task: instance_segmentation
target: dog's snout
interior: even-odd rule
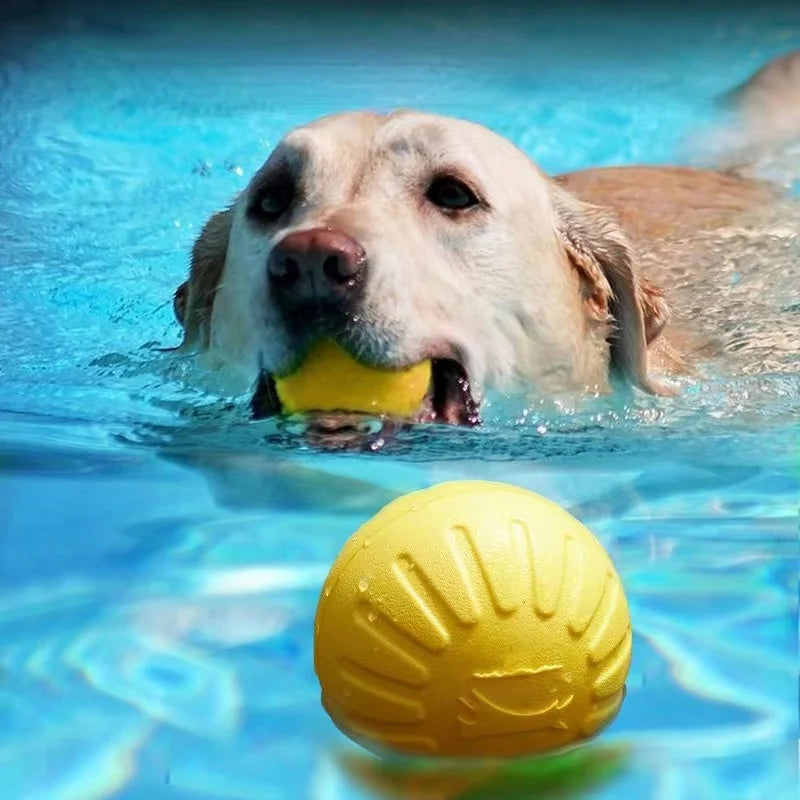
[[[267,266],[270,283],[281,298],[298,303],[339,301],[346,302],[362,283],[367,267],[366,253],[361,245],[349,235],[331,228],[315,228],[288,234],[271,250]]]

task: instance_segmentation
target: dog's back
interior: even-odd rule
[[[773,60],[756,72],[751,78],[722,97],[725,107],[734,114],[731,123],[718,131],[711,142],[722,149],[721,164],[744,175],[760,176],[791,185],[800,179],[800,51],[795,51]]]
[[[797,369],[800,358],[800,325],[790,297],[800,278],[800,204],[772,184],[728,173],[669,167],[622,167],[581,171],[558,177],[559,182],[583,200],[614,208],[635,247],[641,276],[664,288],[672,315],[666,336],[657,342],[650,358],[659,369],[671,371],[713,358],[726,374],[750,374]]]

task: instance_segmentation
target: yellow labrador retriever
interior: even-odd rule
[[[388,114],[353,112],[325,117],[289,132],[232,205],[209,219],[194,247],[189,278],[175,293],[175,312],[185,331],[184,348],[200,351],[209,368],[226,370],[244,388],[257,385],[253,408],[258,416],[280,412],[271,376],[291,368],[314,337],[333,337],[360,359],[375,366],[400,368],[430,357],[434,365],[431,389],[415,419],[460,424],[476,424],[483,394],[488,388],[516,389],[543,396],[567,392],[608,392],[616,375],[647,393],[667,392],[661,377],[685,372],[706,343],[690,309],[691,283],[683,280],[693,264],[676,263],[677,243],[698,242],[710,231],[731,229],[776,201],[777,191],[765,184],[729,173],[680,168],[638,167],[591,170],[550,178],[508,141],[484,127],[462,120],[403,110]]]

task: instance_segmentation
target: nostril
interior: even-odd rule
[[[281,258],[277,258],[271,261],[270,266],[270,275],[274,283],[279,286],[288,286],[294,283],[298,279],[300,272],[299,263],[294,257],[287,257]]]
[[[349,276],[341,273],[339,256],[331,255],[324,259],[323,264],[323,272],[328,279],[335,282],[343,282],[347,280]]]
[[[336,252],[325,257],[322,263],[322,269],[324,274],[330,282],[343,285],[352,286],[363,270],[365,261],[362,253]]]

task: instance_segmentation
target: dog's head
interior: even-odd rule
[[[550,181],[517,147],[484,127],[461,120],[403,111],[390,114],[348,113],[327,117],[288,133],[230,208],[212,217],[195,244],[189,281],[177,291],[174,308],[185,329],[185,346],[203,348],[218,362],[237,369],[249,381],[289,370],[315,337],[332,337],[361,360],[379,367],[403,367],[428,358],[434,359],[433,384],[422,418],[469,423],[484,388],[523,385],[527,391],[544,392],[607,387],[610,370],[616,369],[640,388],[648,390],[646,346],[664,324],[666,310],[658,294],[637,280],[631,246],[610,212],[581,202]]]

